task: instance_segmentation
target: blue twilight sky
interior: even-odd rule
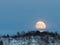
[[[20,32],[27,31],[36,30],[35,27],[34,28],[36,22],[39,21],[44,21],[46,23],[47,27],[45,30],[52,31],[57,31],[59,34],[60,30],[60,0],[0,0],[0,35],[3,34],[1,35],[6,34],[14,34],[19,31]]]

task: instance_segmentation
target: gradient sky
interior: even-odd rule
[[[35,27],[34,28],[36,22],[39,21],[44,21],[46,23],[47,27],[45,30],[51,31],[55,31],[56,33],[56,30],[59,34],[60,30],[60,0],[0,0],[0,35],[3,34],[1,35],[8,34],[14,34],[19,31],[20,32],[27,31],[36,30]]]

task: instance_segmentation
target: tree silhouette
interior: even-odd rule
[[[6,37],[8,37],[9,39],[9,37],[8,33]]]
[[[20,37],[21,36],[19,32],[17,32],[17,36]]]
[[[0,41],[0,45],[3,45],[3,43],[4,42]]]

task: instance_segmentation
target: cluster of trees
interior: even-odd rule
[[[9,37],[13,38],[17,38],[24,37],[22,38],[27,37],[29,37],[29,42],[30,44],[31,39],[30,41],[31,38],[30,37],[33,36],[33,37],[38,36],[42,38],[37,39],[40,44],[40,39],[44,41],[46,45],[49,43],[49,39],[48,41],[49,37],[49,36],[54,38],[54,40],[50,41],[53,43],[55,42],[53,41],[59,39],[60,41],[60,36],[56,31],[55,33],[51,32],[43,31],[45,32],[36,31],[32,31],[30,32],[26,32],[28,33],[22,32],[24,33],[17,32],[17,34],[12,36],[8,35],[8,34],[1,37],[5,38],[9,38]],[[4,42],[0,41],[0,45],[3,45],[3,43]],[[45,37],[44,38],[44,36],[45,36]],[[25,41],[25,40],[24,39],[24,41]]]
[[[28,33],[23,32],[22,34],[19,32],[16,33],[18,34],[11,36],[8,34],[1,37],[7,38],[11,37],[14,38],[20,37],[31,36],[41,36],[50,35],[51,37],[58,38],[59,40],[60,36],[56,31],[55,33],[51,32],[43,31],[45,32],[34,31],[30,31],[32,32],[26,32]]]

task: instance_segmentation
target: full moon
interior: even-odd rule
[[[37,22],[36,23],[35,28],[40,29],[46,29],[46,25],[43,21],[39,21]]]

